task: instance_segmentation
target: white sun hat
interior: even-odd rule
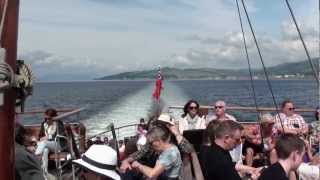
[[[106,145],[93,145],[82,155],[81,159],[74,160],[73,162],[88,169],[98,173],[99,174],[104,175],[111,178],[115,180],[120,180],[120,176],[119,175],[116,171],[117,161],[117,154],[115,150],[110,147]]]
[[[168,123],[172,125],[175,125],[174,120],[170,115],[166,113],[162,113],[158,118],[158,120],[163,122]]]

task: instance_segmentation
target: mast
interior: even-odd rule
[[[0,179],[13,180],[15,179],[15,163],[14,135],[14,131],[15,123],[14,125],[15,105],[15,101],[16,97],[15,93],[13,89],[7,89],[4,94],[4,105],[2,109],[0,109],[0,163]],[[19,0],[8,0],[7,8],[3,30],[1,46],[6,49],[6,57],[5,61],[15,70],[17,55],[18,27],[19,7]],[[6,0],[0,0],[1,12],[3,11]]]

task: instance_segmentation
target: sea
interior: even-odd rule
[[[114,123],[116,127],[139,122],[139,118],[146,118],[153,112],[154,102],[152,98],[152,94],[154,87],[154,81],[107,81],[65,82],[35,83],[33,95],[27,99],[25,110],[54,107],[52,108],[86,108],[80,114],[65,120],[70,122],[79,121],[85,124],[89,135],[93,135],[105,131],[110,123]],[[229,106],[255,107],[252,88],[249,80],[165,80],[163,90],[161,96],[161,102],[164,111],[171,113],[177,119],[182,113],[182,109],[170,109],[169,106],[182,106],[190,99],[197,100],[202,105],[211,105],[217,100],[225,100]],[[319,89],[315,81],[309,80],[271,80],[271,87],[275,95],[276,102],[279,106],[282,101],[288,99],[292,100],[297,108],[307,107],[312,108],[319,106]],[[258,107],[274,107],[272,96],[265,80],[254,80],[254,87]],[[238,121],[257,121],[256,113],[233,112],[228,112],[235,116]],[[33,124],[42,122],[42,114],[35,116],[18,116],[19,120],[24,124]],[[307,113],[303,115],[307,121],[312,121],[314,118],[312,113]],[[135,129],[131,129],[122,136],[132,133]]]

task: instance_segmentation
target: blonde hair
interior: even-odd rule
[[[271,115],[273,114],[267,113],[260,115],[260,123],[274,122],[274,116]]]

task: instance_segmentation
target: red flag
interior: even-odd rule
[[[155,84],[155,88],[153,92],[153,98],[158,101],[160,100],[161,90],[163,89],[162,82],[163,79],[162,74],[160,68],[159,69],[157,77]]]

